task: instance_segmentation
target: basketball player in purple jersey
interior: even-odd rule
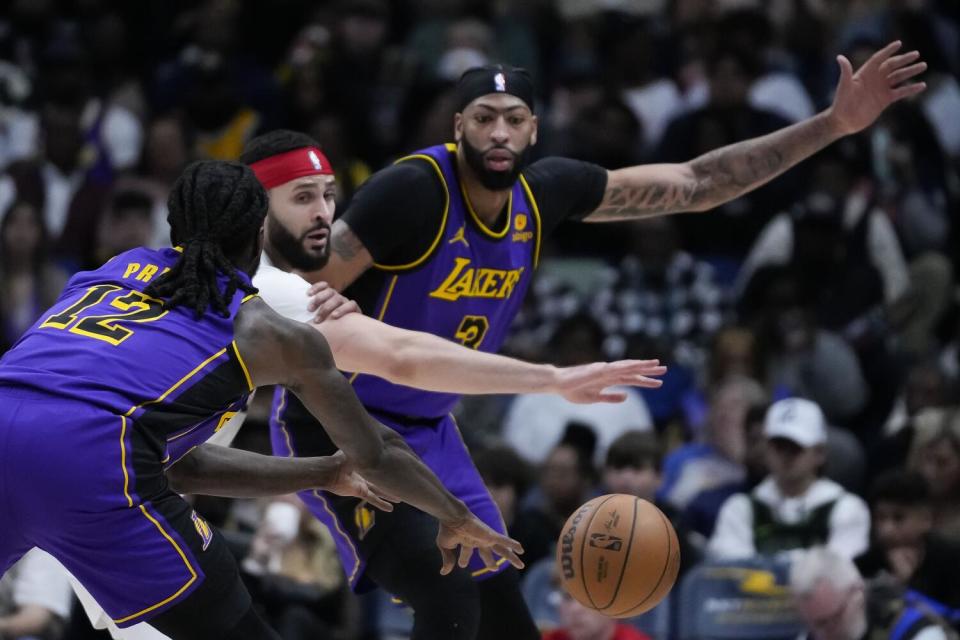
[[[464,557],[477,547],[493,566],[493,553],[517,563],[518,544],[481,523],[460,500],[452,496],[400,438],[368,416],[334,364],[323,337],[302,324],[283,320],[258,298],[249,278],[259,264],[267,196],[252,170],[236,163],[202,162],[189,166],[172,189],[169,204],[173,250],[136,249],[117,256],[99,269],[74,275],[56,304],[0,360],[0,566],[3,572],[29,548],[37,545],[54,555],[83,583],[121,628],[144,620],[172,638],[275,638],[257,615],[224,542],[173,490],[229,496],[271,495],[319,487],[391,508],[357,472],[439,518],[449,547],[459,546]],[[286,384],[320,420],[343,453],[327,458],[280,459],[202,444],[239,409],[256,385]]]
[[[332,226],[330,260],[324,268],[302,274],[308,281],[329,283],[341,291],[347,286],[368,312],[389,324],[433,333],[478,349],[494,352],[501,344],[538,260],[541,237],[566,218],[599,223],[687,211],[705,211],[755,189],[841,137],[867,128],[889,104],[921,92],[926,85],[910,81],[926,68],[916,51],[896,56],[901,44],[897,41],[874,54],[855,74],[848,60],[839,55],[840,79],[832,106],[816,116],[766,136],[721,148],[682,164],[643,165],[614,171],[567,159],[549,157],[524,168],[521,158],[538,136],[531,79],[523,70],[496,65],[467,71],[458,84],[458,110],[454,124],[455,143],[424,149],[375,174],[356,194],[347,212]],[[492,572],[477,564],[469,571],[442,579],[427,572],[424,559],[435,552],[421,543],[430,522],[411,509],[401,508],[368,522],[353,501],[330,497],[333,513],[363,562],[354,582],[366,576],[411,604],[415,611],[414,640],[440,637],[462,639],[537,638],[537,633],[521,599],[515,573],[504,564]],[[503,527],[448,414],[457,396],[418,391],[361,374],[353,382],[359,398],[373,415],[399,432],[454,493],[492,527]],[[283,393],[274,398],[274,440],[300,455],[321,450],[299,445],[300,435],[312,433],[307,414]]]

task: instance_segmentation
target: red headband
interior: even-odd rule
[[[265,189],[270,189],[301,177],[313,175],[334,175],[333,168],[320,149],[316,147],[304,147],[269,157],[249,165]]]

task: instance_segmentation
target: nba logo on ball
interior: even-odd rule
[[[308,153],[309,158],[315,170],[319,171],[323,168],[320,160],[316,153],[312,149]]]
[[[505,92],[506,90],[505,76],[501,73],[498,72],[494,77],[495,89],[498,92]]]
[[[649,502],[630,495],[612,494],[598,497],[586,503],[571,515],[563,527],[557,547],[557,557],[563,589],[584,606],[614,618],[633,617],[652,609],[666,597],[676,580],[679,568],[679,546],[675,531],[669,521],[659,509]]]

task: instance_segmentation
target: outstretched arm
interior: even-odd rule
[[[918,94],[926,88],[923,82],[908,82],[926,69],[926,63],[919,61],[918,51],[895,55],[902,45],[898,40],[877,52],[855,73],[846,57],[838,56],[841,75],[833,105],[826,110],[806,120],[767,135],[722,147],[682,164],[657,164],[632,167],[609,172],[607,188],[600,206],[584,219],[591,222],[623,220],[668,213],[709,210],[759,187],[843,136],[858,132],[873,123],[886,107],[894,102]]]
[[[626,398],[622,392],[604,392],[608,386],[627,385],[657,388],[662,382],[649,377],[662,375],[667,370],[656,360],[624,361],[560,368],[548,365],[530,363],[507,357],[474,350],[434,335],[397,328],[356,313],[351,314],[313,326],[326,336],[339,369],[372,374],[399,384],[432,391],[475,394],[506,393],[559,393],[574,403],[619,402]]]
[[[211,444],[203,444],[193,450],[165,471],[172,489],[179,493],[201,494],[225,497],[252,498],[287,494],[310,489],[324,489],[340,495],[357,497],[387,511],[392,510],[392,504],[380,497],[381,491],[354,472],[351,464],[341,452],[331,456],[299,458],[282,458]]]
[[[455,529],[460,544],[493,552],[508,558],[515,566],[522,567],[522,563],[514,553],[522,550],[518,543],[492,531],[473,516],[462,502],[450,493],[398,434],[377,422],[364,410],[349,384],[336,367],[331,353],[323,336],[305,324],[286,320],[271,310],[262,300],[253,299],[242,307],[235,322],[235,336],[239,351],[243,355],[254,385],[281,384],[295,393],[309,410],[323,425],[334,444],[344,452],[361,476],[381,487],[389,487],[390,494],[438,518],[442,526]]]

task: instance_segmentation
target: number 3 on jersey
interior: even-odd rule
[[[489,328],[489,323],[485,316],[468,315],[463,318],[455,334],[455,338],[469,348],[478,349],[484,338]]]
[[[39,327],[44,328],[67,329],[71,332],[104,341],[116,346],[134,334],[133,330],[120,326],[117,322],[131,322],[142,323],[154,321],[167,314],[162,301],[133,290],[126,290],[116,285],[104,284],[90,287],[84,295],[75,303],[62,311],[47,318]],[[91,315],[78,319],[80,313],[103,302],[112,293],[126,294],[114,297],[109,306],[122,311],[105,314]]]

